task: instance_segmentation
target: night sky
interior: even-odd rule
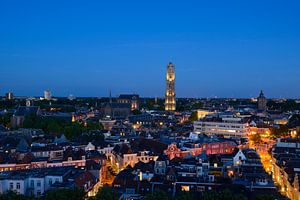
[[[293,0],[254,0],[220,1],[158,0],[119,0],[96,1],[88,0],[83,1],[25,0],[0,0],[0,95],[4,95],[8,91],[12,91],[17,95],[42,96],[44,89],[50,89],[54,96],[67,96],[71,94],[78,96],[108,96],[110,88],[114,97],[120,93],[137,93],[144,97],[164,96],[166,66],[170,60],[175,64],[176,76],[176,92],[178,97],[256,97],[263,88],[267,97],[300,98],[300,0]]]

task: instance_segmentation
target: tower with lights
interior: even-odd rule
[[[165,106],[165,110],[168,111],[175,111],[176,109],[175,91],[175,66],[170,62],[167,66],[166,83],[166,89]]]

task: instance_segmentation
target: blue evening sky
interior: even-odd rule
[[[178,97],[256,97],[262,88],[267,97],[300,97],[300,0],[294,0],[202,0],[96,0],[69,1],[59,0],[0,0],[0,95],[11,90],[17,95],[42,95],[44,89],[50,89],[54,96],[67,96],[71,94],[78,96],[107,96],[111,88],[114,97],[120,93],[137,93],[144,97],[164,96],[166,64],[171,60],[176,66],[176,92]]]

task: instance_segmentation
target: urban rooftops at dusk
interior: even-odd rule
[[[288,1],[180,1],[176,0],[132,1],[12,1],[0,1],[0,200],[159,200],[300,200],[300,34],[300,2],[292,0]]]

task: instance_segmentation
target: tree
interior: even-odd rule
[[[32,114],[27,116],[26,116],[23,123],[23,127],[26,128],[35,128],[37,124],[37,122],[38,120],[36,115]]]
[[[14,100],[0,100],[0,109],[10,109],[14,108],[15,104],[16,105]]]
[[[189,118],[190,121],[194,121],[198,120],[198,115],[197,111],[193,111],[195,112],[192,112],[191,116]]]
[[[102,124],[94,122],[87,122],[86,127],[85,125],[85,130],[88,131],[98,130],[102,130],[103,128]]]
[[[88,132],[94,130],[99,130],[103,129],[103,127],[100,123],[92,122],[88,121],[86,124],[77,122],[71,122],[71,120],[67,120],[59,118],[51,117],[42,117],[34,115],[28,115],[30,116],[26,116],[23,125],[24,128],[32,128],[41,129],[46,133],[53,135],[57,135],[61,133],[64,133],[67,138],[70,139],[78,137],[78,136],[84,132]]]
[[[10,123],[11,121],[12,113],[7,113],[1,116],[0,117],[0,124],[3,124],[5,127],[10,128],[11,127]]]
[[[52,190],[46,193],[46,195],[45,200],[80,200],[84,200],[86,198],[86,194],[82,189],[74,188],[72,189],[58,189]]]
[[[111,189],[112,188],[106,187],[102,187],[102,189],[101,187],[95,197],[91,198],[93,200],[118,200],[118,194]]]
[[[267,194],[263,194],[265,195],[257,195],[255,199],[256,200],[274,200],[278,198],[273,195]]]
[[[49,120],[47,124],[47,128],[46,126],[47,132],[54,134],[52,135],[57,135],[61,133],[63,131],[63,127],[55,120]]]
[[[203,104],[204,103],[198,102],[193,104],[191,109],[199,109],[203,108]]]
[[[227,189],[225,190],[218,191],[214,190],[209,192],[204,193],[203,198],[203,200],[245,200],[246,198],[242,194],[238,194],[234,193],[231,191]]]
[[[159,200],[157,199],[162,200],[170,200],[172,199],[170,195],[163,191],[159,191],[155,192],[152,194],[147,195],[144,200]]]
[[[141,111],[136,109],[132,111],[133,116],[134,115],[138,115],[141,114]]]
[[[82,131],[81,127],[79,123],[73,123],[71,124],[66,126],[64,130],[65,136],[68,138],[74,138],[79,136],[82,132]]]
[[[281,126],[278,128],[272,128],[271,131],[271,136],[274,138],[278,138],[282,137],[289,136],[289,129],[285,126],[281,125],[283,126]]]
[[[7,191],[9,192],[0,195],[0,200],[32,200],[35,199],[31,197],[27,197],[23,195],[19,195],[12,191]]]
[[[196,199],[195,196],[194,196],[187,192],[183,192],[179,193],[179,194],[176,198],[176,200],[195,200]]]

